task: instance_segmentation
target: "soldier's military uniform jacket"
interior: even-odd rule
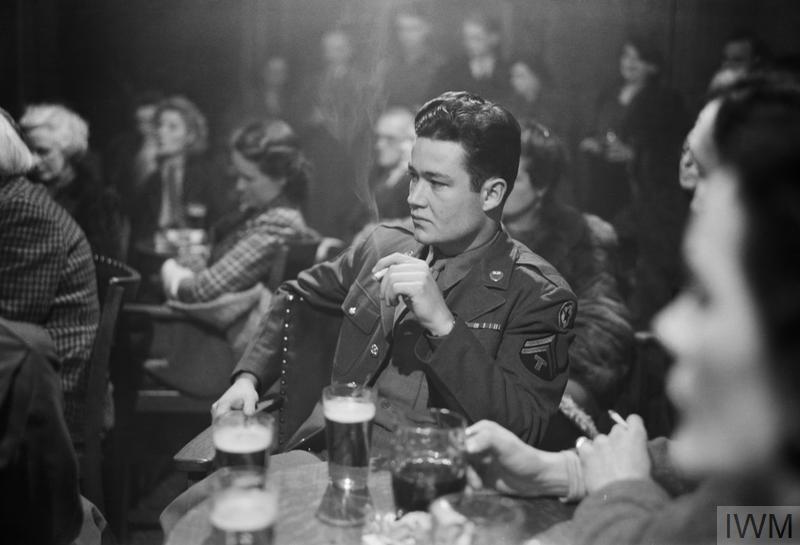
[[[412,363],[424,371],[430,394],[429,405],[457,410],[473,422],[484,418],[496,421],[533,445],[541,438],[550,416],[556,411],[567,381],[569,337],[577,307],[575,296],[561,276],[550,264],[500,231],[464,276],[443,291],[445,301],[456,320],[451,333],[437,338],[419,328],[412,350],[403,352],[402,357],[416,359]],[[283,299],[299,294],[313,307],[344,314],[332,365],[331,382],[373,382],[391,358],[395,307],[385,305],[380,296],[380,283],[371,272],[378,259],[397,252],[423,258],[430,248],[417,242],[407,225],[382,225],[334,260],[314,266],[280,288],[272,312],[262,320],[261,330],[233,373],[250,372],[259,377],[262,392],[280,377],[280,370],[273,357],[280,347]]]

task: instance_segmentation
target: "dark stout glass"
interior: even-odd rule
[[[397,427],[394,434],[394,455],[392,473],[392,485],[398,517],[412,511],[426,511],[433,500],[443,495],[465,490],[467,469],[465,440],[466,420],[462,415],[446,409],[430,408],[425,411],[410,412],[406,414],[406,420]]]
[[[462,464],[456,463],[448,459],[422,459],[408,460],[392,472],[392,487],[398,516],[413,511],[427,511],[430,504],[436,498],[451,493],[463,491],[466,486],[466,472]]]

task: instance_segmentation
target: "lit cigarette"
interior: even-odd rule
[[[612,420],[616,423],[622,426],[626,429],[628,428],[628,425],[626,421],[616,412],[612,410],[608,410],[608,413]]]
[[[384,277],[388,270],[388,267],[382,269],[378,271],[373,274],[374,278],[379,281]]]

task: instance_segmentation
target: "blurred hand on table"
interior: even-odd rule
[[[251,373],[244,372],[239,374],[235,381],[228,389],[212,406],[212,416],[217,416],[233,410],[242,410],[245,415],[251,415],[255,413],[256,407],[258,400],[257,383],[258,379]]]

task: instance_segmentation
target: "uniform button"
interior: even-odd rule
[[[357,309],[355,306],[351,306],[350,308],[349,306],[347,313],[351,316],[355,315]]]
[[[376,357],[377,357],[379,353],[379,349],[377,345],[373,343],[370,347],[369,351],[371,356]]]
[[[383,409],[389,409],[391,405],[389,401],[384,399],[385,400],[381,400],[380,404]]]

